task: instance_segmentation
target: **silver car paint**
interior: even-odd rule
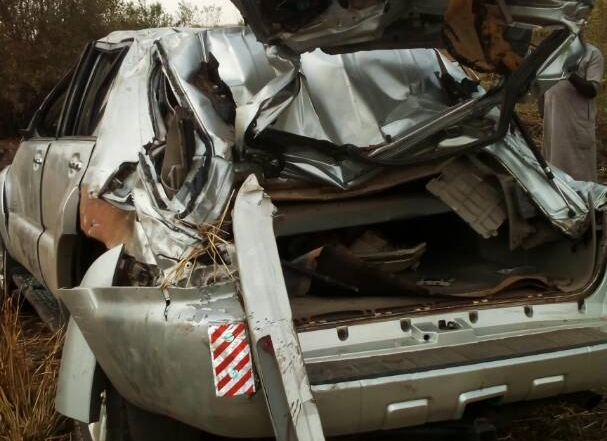
[[[250,333],[251,344],[256,361],[257,372],[263,384],[263,389],[277,440],[324,441],[324,436],[319,413],[311,391],[302,353],[292,319],[291,307],[281,268],[280,259],[277,248],[267,244],[276,243],[272,225],[275,208],[255,178],[252,174],[243,183],[236,199],[234,209],[234,234],[239,266],[240,285]]]
[[[5,194],[8,222],[6,236],[2,237],[8,251],[13,258],[25,266],[38,281],[43,279],[38,257],[38,241],[43,231],[40,193],[42,182],[42,168],[52,139],[34,139],[22,143],[16,153],[12,165],[6,174],[6,185],[11,189],[10,193]],[[10,238],[18,238],[18,240],[10,240]]]
[[[159,288],[112,287],[106,288],[81,287],[60,291],[60,298],[67,306],[109,380],[128,401],[144,409],[165,415],[218,435],[236,437],[251,436],[256,437],[270,435],[272,431],[262,394],[224,399],[216,396],[213,378],[208,329],[209,324],[243,321],[245,317],[234,283],[187,289],[169,288],[170,307],[166,307],[165,293]],[[79,401],[80,395],[61,397],[60,403],[70,402],[69,415],[79,411],[73,408]],[[94,270],[112,273],[111,266],[101,262]],[[70,394],[70,390],[66,387],[59,394]]]
[[[388,135],[398,136],[421,121],[428,121],[445,107],[439,104],[440,86],[433,72],[438,70],[437,54],[432,50],[402,51],[386,51],[330,56],[318,51],[294,58],[275,48],[265,51],[249,31],[239,28],[209,31],[165,30],[113,34],[105,40],[105,44],[119,44],[128,36],[135,39],[113,86],[95,148],[82,184],[88,188],[90,197],[97,198],[122,163],[139,164],[138,178],[132,190],[141,225],[138,236],[141,240],[135,257],[144,262],[155,262],[168,272],[200,238],[194,230],[185,228],[181,218],[191,224],[209,223],[218,218],[230,196],[233,176],[229,160],[229,145],[242,139],[254,119],[257,132],[273,120],[275,127],[297,134],[305,134],[342,144],[346,142],[364,146],[380,142]],[[192,108],[211,139],[215,156],[211,160],[210,177],[196,198],[193,210],[183,216],[184,205],[193,195],[171,201],[164,196],[144,147],[154,139],[150,114],[136,113],[132,109],[148,109],[148,80],[160,57],[163,70],[173,79],[173,86]],[[526,188],[532,188],[530,195],[557,227],[575,237],[585,228],[588,214],[585,201],[566,186],[561,186],[575,212],[574,218],[566,218],[567,206],[556,191],[539,175],[537,162],[526,153],[525,165],[516,166],[516,178]],[[207,98],[195,89],[190,82],[193,70],[212,53],[218,60],[223,81],[229,86],[238,106],[235,133],[218,120]],[[330,165],[323,157],[310,163],[312,152],[287,154],[287,172],[299,176],[310,176],[341,187],[358,185],[378,172],[376,167],[348,162]],[[508,136],[507,147],[527,152],[521,141]],[[350,85],[348,94],[334,87],[336,77]],[[343,121],[354,121],[366,130],[355,130]],[[463,78],[463,72],[449,66],[451,74],[458,78]],[[499,156],[506,146],[499,143],[492,151]],[[158,254],[172,260],[157,261]],[[119,123],[124,130],[110,130]],[[159,47],[168,55],[159,57]],[[165,237],[167,241],[156,241],[156,237]],[[180,234],[183,238],[172,244]]]
[[[209,323],[241,320],[246,316],[234,291],[227,284],[210,288],[171,289],[168,316],[164,319],[165,299],[159,288],[78,288],[61,292],[61,298],[67,304],[110,379],[128,399],[145,409],[167,415],[212,433],[236,437],[269,436],[272,432],[265,405],[259,394],[251,398],[216,399],[213,389],[207,327]],[[328,435],[377,430],[457,418],[468,403],[494,396],[508,402],[582,390],[606,381],[597,367],[607,361],[607,347],[602,345],[439,370],[360,381],[313,386],[310,390],[318,407],[324,433]],[[552,304],[534,304],[532,319],[523,306],[483,309],[482,303],[471,302],[469,310],[478,313],[474,322],[467,311],[456,311],[409,318],[410,328],[405,333],[401,327],[402,317],[349,325],[349,340],[341,341],[334,328],[307,331],[297,334],[305,365],[366,355],[381,357],[385,355],[571,329],[596,328],[604,330],[607,316],[607,277],[603,275],[599,284],[582,307],[575,301]],[[258,186],[241,193],[250,200],[249,210],[241,211],[245,225],[250,219],[268,217],[269,202]],[[251,309],[247,319],[254,332],[270,329],[278,323],[265,319],[275,317],[263,307]],[[260,242],[261,247],[245,248],[242,256],[248,262],[277,253],[274,239]],[[441,319],[461,323],[461,328],[454,332],[440,329],[437,324]],[[258,301],[260,291],[244,289],[245,303]],[[284,284],[281,274],[274,272],[274,287]],[[112,264],[103,264],[105,273],[111,274]],[[272,302],[286,302],[286,292]],[[263,229],[271,236],[271,225],[268,221]],[[298,353],[290,351],[289,360]],[[261,197],[265,203],[253,203]]]
[[[101,376],[97,370],[97,361],[95,355],[89,346],[73,318],[70,318],[66,331],[58,380],[55,401],[55,407],[56,411],[74,420],[89,423],[98,418],[101,399],[102,389],[96,385],[102,386],[99,380]]]
[[[75,137],[52,142],[49,147],[44,166],[54,173],[43,173],[40,192],[41,196],[41,210],[43,231],[38,242],[38,256],[44,283],[52,292],[71,283],[72,259],[78,232],[78,212],[80,195],[78,190],[88,164],[89,159],[95,146],[95,140],[91,138],[79,138]],[[56,258],[62,256],[61,260]]]
[[[136,245],[129,250],[141,262],[156,263],[168,275],[180,259],[202,240],[199,233],[176,218],[175,213],[184,208],[178,205],[162,210],[149,188],[158,185],[146,172],[146,148],[156,137],[149,112],[149,78],[154,68],[158,41],[170,55],[162,69],[173,71],[176,80],[173,86],[184,91],[200,123],[204,125],[213,141],[217,173],[202,193],[211,199],[199,199],[200,210],[194,210],[189,219],[192,223],[213,221],[223,212],[231,194],[230,148],[233,142],[242,147],[244,133],[256,117],[263,127],[276,119],[278,126],[301,134],[311,127],[319,137],[338,140],[359,136],[362,146],[383,139],[386,134],[399,134],[416,121],[406,116],[436,109],[419,104],[408,110],[397,105],[391,118],[379,118],[374,106],[360,108],[348,102],[333,109],[329,94],[335,86],[331,80],[336,64],[343,77],[352,83],[360,98],[369,92],[369,81],[354,81],[345,66],[381,78],[399,77],[386,88],[376,84],[387,102],[409,97],[413,91],[437,93],[430,74],[427,79],[399,78],[401,66],[382,67],[369,61],[374,57],[405,57],[401,52],[332,57],[318,52],[304,55],[299,62],[272,49],[266,53],[250,32],[240,29],[193,31],[166,29],[129,33],[115,33],[102,41],[109,46],[122,45],[125,38],[135,38],[110,93],[104,119],[82,185],[87,186],[91,197],[103,197],[114,174],[125,163],[138,164],[138,175],[132,188],[138,218]],[[111,381],[124,396],[142,408],[161,413],[214,433],[233,436],[271,435],[271,424],[261,395],[225,400],[214,398],[207,330],[209,322],[243,320],[245,316],[235,285],[229,282],[220,285],[187,289],[130,288],[93,285],[55,291],[66,305]],[[535,306],[533,320],[528,320],[521,307],[481,311],[479,323],[471,323],[464,312],[411,319],[413,327],[444,318],[465,320],[471,331],[445,341],[438,334],[433,347],[570,327],[601,326],[605,319],[605,283],[588,300],[582,313],[575,302]],[[573,237],[588,227],[590,193],[600,196],[597,207],[605,206],[605,188],[594,185],[572,183],[563,178],[558,181],[577,214],[571,220],[564,215],[566,207],[555,191],[540,178],[537,164],[519,139],[511,137],[504,144],[486,149],[503,162],[554,224]],[[372,383],[359,382],[327,388],[309,388],[305,383],[298,392],[304,403],[317,399],[324,431],[329,434],[392,426],[391,417],[385,422],[372,413],[367,417],[342,405],[355,406],[370,397],[375,404],[387,397],[386,390],[405,383],[403,378],[384,378]],[[499,395],[515,389],[532,390],[534,379],[550,377],[557,359],[563,361],[563,377],[576,379],[563,391],[584,387],[583,375],[591,382],[602,381],[597,375],[572,368],[579,355],[571,352],[492,365],[495,377],[507,377],[509,384],[492,384]],[[445,372],[431,372],[405,381],[416,381],[425,396],[403,393],[393,397],[393,403],[410,403],[386,409],[423,409],[425,400],[445,402],[482,388],[479,379],[488,366],[472,367],[468,373],[451,372],[458,377],[444,377]],[[188,84],[188,75],[211,52],[219,61],[222,78],[231,89],[238,106],[237,125],[234,134],[216,119],[206,99]],[[304,361],[313,363],[318,341],[323,341],[322,358],[336,357],[352,344],[338,341],[333,330],[303,332],[299,336]],[[373,171],[321,166],[313,167],[293,158],[294,171],[311,173],[320,180],[344,187]],[[392,341],[393,347],[402,341],[375,326],[397,326],[398,320],[358,325],[368,351],[376,350],[379,341]],[[401,425],[457,416],[461,406],[459,402],[453,407],[427,410],[427,417],[406,419]],[[342,131],[343,109],[356,109],[355,118],[376,131]],[[11,254],[20,252],[9,238],[21,233],[35,242],[42,232],[12,230],[2,233]],[[309,95],[328,97],[323,114],[310,111]],[[589,350],[588,361],[605,362],[605,349]],[[437,379],[456,378],[460,391],[446,390]],[[420,60],[429,66],[436,62],[435,53],[419,51]],[[113,274],[114,266],[106,261],[89,270]],[[79,404],[87,398],[62,388],[60,392]],[[25,203],[25,197],[9,194],[7,213],[15,203]],[[243,287],[245,303],[255,301],[255,289]],[[536,378],[515,375],[517,363]],[[21,259],[27,263],[39,259],[28,245],[29,253]],[[268,238],[261,244],[273,253],[277,244]],[[68,415],[84,415],[69,405],[62,406]],[[51,268],[52,252],[43,257],[43,268]],[[308,86],[311,77],[319,78],[314,92]],[[19,173],[32,166],[16,164]],[[315,415],[314,407],[307,405],[308,415]],[[66,361],[65,375],[69,375],[71,363]],[[464,395],[463,401],[484,395]],[[583,198],[574,190],[584,188]],[[172,302],[166,310],[166,294]]]
[[[103,375],[99,372],[96,357],[72,315],[68,323],[58,378],[55,405],[57,411],[75,420],[88,423],[94,421],[98,416],[97,412],[101,406],[101,396],[99,387],[102,387]],[[94,262],[81,282],[81,286],[108,287],[112,286],[116,266],[123,252],[123,247],[117,247],[104,254]]]

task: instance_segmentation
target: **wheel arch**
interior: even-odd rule
[[[58,412],[72,419],[86,423],[94,422],[98,416],[101,405],[101,393],[107,385],[107,378],[98,363],[95,355],[73,317],[70,317],[67,329],[59,373],[55,407]],[[80,286],[85,287],[107,287],[112,286],[117,265],[122,254],[122,247],[120,246],[106,252],[95,261],[88,270],[83,279]]]
[[[98,364],[95,356],[73,318],[70,318],[68,325],[63,349],[55,402],[55,407],[58,412],[72,419],[86,423],[94,422],[99,416],[101,405],[101,393],[105,389],[107,382],[105,375]]]

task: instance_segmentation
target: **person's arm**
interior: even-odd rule
[[[581,77],[576,73],[570,74],[569,80],[576,89],[579,94],[586,98],[591,99],[595,98],[598,93],[597,86],[595,82],[587,80]]]
[[[604,58],[601,52],[596,47],[588,45],[586,49],[590,51],[588,64],[585,67],[583,77],[576,73],[574,73],[568,78],[571,83],[581,95],[589,99],[594,99],[597,95],[603,78],[604,70]]]

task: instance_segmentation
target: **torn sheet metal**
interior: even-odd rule
[[[447,98],[437,75],[441,70],[440,55],[433,50],[419,49],[408,51],[400,50],[356,53],[333,56],[319,50],[301,55],[300,63],[286,62],[281,65],[285,70],[253,99],[252,103],[237,109],[236,140],[245,143],[246,133],[260,137],[259,149],[272,152],[264,130],[271,123],[272,130],[332,143],[337,146],[349,145],[364,148],[374,149],[402,136],[414,128],[431,122],[441,113],[448,109]],[[327,183],[345,189],[350,189],[374,177],[378,167],[346,158],[339,158],[305,145],[293,145],[276,135],[275,148],[280,151],[284,162],[281,172],[281,177],[293,177]],[[445,62],[446,69],[456,82],[465,79],[464,72]]]
[[[538,208],[558,230],[571,237],[579,237],[587,228],[589,224],[589,209],[583,197],[571,186],[566,181],[567,177],[562,172],[556,173],[555,183],[560,189],[567,200],[567,204],[557,191],[550,185],[540,165],[522,139],[516,136],[507,136],[501,141],[484,149],[495,157],[531,198]],[[599,194],[604,186],[597,184],[590,184],[588,188],[595,188]],[[569,213],[569,209],[573,210],[573,217]]]
[[[273,122],[275,118],[287,108],[298,94],[300,89],[299,66],[299,58],[292,57],[275,47],[267,48],[266,54],[268,63],[274,70],[276,75],[248,102],[240,104],[236,110],[236,122],[235,126],[236,136],[236,145],[243,151],[246,136],[250,128],[255,135]]]
[[[417,49],[409,51],[399,50],[371,52],[364,52],[332,56],[319,50],[301,55],[301,88],[291,104],[277,117],[273,128],[316,139],[329,141],[337,145],[350,144],[362,147],[382,144],[388,139],[398,137],[422,122],[430,120],[448,107],[441,83],[436,74],[441,70],[435,50]],[[448,71],[458,81],[465,77],[464,72],[447,64]]]
[[[125,163],[138,164],[139,184],[127,179],[128,186],[145,188],[146,192],[137,192],[138,203],[148,208],[137,208],[142,223],[164,225],[147,233],[149,237],[169,236],[163,229],[182,233],[191,237],[177,246],[164,243],[153,246],[166,257],[179,260],[188,251],[187,244],[197,236],[183,224],[192,226],[216,220],[223,212],[234,184],[232,148],[235,144],[245,160],[241,165],[250,168],[256,151],[248,145],[248,134],[263,140],[256,149],[270,149],[264,138],[269,129],[340,146],[349,145],[378,151],[416,128],[429,124],[450,108],[439,75],[443,69],[457,81],[463,81],[465,74],[434,51],[424,49],[363,52],[333,56],[318,50],[298,57],[283,48],[264,49],[251,32],[242,28],[190,31],[161,30],[137,33],[116,33],[107,38],[107,43],[117,44],[129,36],[136,36],[117,78],[106,109],[110,122],[104,122],[84,183],[93,198],[106,191],[108,200],[126,200],[129,194],[125,187],[116,195],[106,187],[117,172],[116,158]],[[166,73],[175,92],[191,111],[206,135],[197,141],[192,170],[186,175],[184,185],[171,197],[165,192],[150,153],[151,145],[157,150],[162,148],[162,139],[156,139],[152,115],[133,112],[133,102],[140,109],[149,109],[150,99],[147,79],[159,66]],[[383,172],[378,166],[337,156],[309,146],[293,145],[277,139],[279,176],[321,183],[341,189],[355,189]],[[524,146],[518,146],[515,155],[504,154],[516,142],[509,138],[497,147],[488,147],[516,176],[545,214],[573,237],[585,228],[586,206],[572,190],[564,191],[574,201],[575,217],[563,217],[562,207],[531,158],[521,163],[520,154],[529,156]],[[232,95],[235,107],[235,126],[225,121],[218,111],[212,85],[200,85],[200,73],[212,66],[219,89]],[[120,118],[121,133],[103,129],[118,124]],[[265,155],[261,161],[267,164],[272,161]]]
[[[245,27],[194,31],[165,28],[140,31],[124,31],[114,32],[101,41],[109,45],[122,45],[131,40],[130,47],[115,81],[106,106],[103,126],[98,135],[97,142],[84,183],[88,186],[94,197],[103,192],[112,176],[116,173],[116,164],[137,163],[139,153],[145,152],[144,146],[151,145],[155,139],[154,125],[149,111],[151,102],[149,79],[157,65],[154,50],[157,40],[166,48],[176,80],[186,93],[189,102],[197,117],[204,122],[208,134],[214,141],[215,153],[227,159],[231,154],[231,146],[233,142],[233,130],[219,119],[209,100],[195,85],[195,73],[212,53],[219,61],[219,73],[223,81],[228,84],[237,103],[242,104],[262,89],[275,74],[264,55],[264,48]],[[118,132],[114,127],[122,127]]]
[[[263,438],[271,435],[272,429],[262,394],[234,396],[230,398],[217,397],[213,377],[213,370],[209,348],[209,325],[220,323],[243,323],[245,317],[234,282],[204,287],[167,289],[171,302],[165,318],[165,302],[162,290],[157,287],[114,287],[106,288],[84,287],[60,290],[59,297],[65,303],[96,357],[97,361],[111,382],[127,400],[140,408],[164,415],[204,431],[229,438],[242,437],[244,433],[253,438]],[[103,266],[94,268],[98,273],[113,274],[113,267]],[[233,421],[239,421],[247,427],[234,425]]]
[[[136,163],[138,155],[144,146],[152,142],[155,135],[149,113],[139,113],[144,109],[149,109],[149,94],[148,80],[153,66],[150,50],[154,39],[173,34],[173,29],[157,29],[143,32],[136,37],[134,32],[118,32],[111,34],[102,41],[109,45],[119,45],[126,41],[133,40],[122,64],[105,107],[103,123],[97,136],[97,142],[82,183],[88,187],[92,197],[98,197],[105,189],[109,181],[118,170],[118,166],[125,163]]]
[[[441,169],[450,159],[437,162],[429,162],[415,167],[378,169],[375,171],[375,175],[362,185],[344,191],[338,187],[324,184],[314,185],[309,182],[297,179],[278,179],[266,180],[264,187],[274,202],[283,201],[322,201],[351,199],[375,194],[402,184],[439,174]]]
[[[255,391],[255,382],[250,347],[247,337],[246,325],[243,321],[238,323],[226,323],[209,325],[208,331],[216,395],[220,397],[232,397],[240,395],[253,395]]]
[[[318,410],[311,391],[297,334],[294,328],[291,309],[272,227],[273,205],[252,174],[243,184],[235,201],[234,216],[234,233],[238,256],[242,296],[249,326],[256,366],[261,380],[277,440],[320,441],[325,440]]]

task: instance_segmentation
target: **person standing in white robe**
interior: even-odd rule
[[[559,82],[545,93],[543,109],[544,126],[543,149],[548,161],[571,176],[576,180],[585,181],[597,181],[596,127],[597,111],[596,97],[603,79],[604,71],[604,58],[600,50],[591,44],[585,43],[585,52],[578,64],[572,67],[570,76],[566,79]]]

